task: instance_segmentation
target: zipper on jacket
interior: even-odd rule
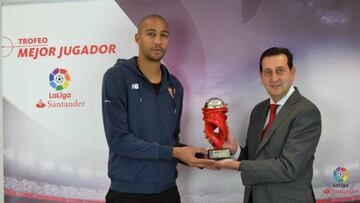
[[[172,84],[171,80],[170,83],[168,87],[167,88],[168,93],[170,96],[171,97],[174,109],[174,114],[178,113],[177,112],[175,97],[176,95],[176,91],[173,85]]]
[[[138,90],[139,98],[140,103],[142,103],[142,96],[141,92],[142,88],[142,81],[139,81],[139,86],[140,86]]]

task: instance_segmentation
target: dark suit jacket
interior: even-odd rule
[[[240,170],[242,181],[245,186],[244,203],[248,203],[250,194],[252,193],[254,203],[309,203],[314,202],[314,197],[311,184],[313,173],[314,154],[320,138],[321,130],[321,117],[320,112],[316,106],[310,101],[301,95],[297,89],[296,89],[283,106],[265,135],[260,144],[260,138],[266,119],[270,103],[269,99],[262,102],[255,106],[251,114],[246,143],[245,148],[242,148],[239,160],[241,161]]]

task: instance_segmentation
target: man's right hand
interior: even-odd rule
[[[213,160],[206,159],[200,158],[200,159],[195,157],[195,155],[197,152],[202,153],[207,153],[207,148],[202,148],[187,146],[183,147],[174,147],[172,153],[174,158],[178,159],[184,162],[189,166],[192,167],[205,168],[211,168],[214,164],[215,166],[215,161]]]
[[[230,150],[230,152],[232,155],[235,154],[238,149],[238,145],[233,135],[230,130],[229,130],[227,139],[223,145],[223,148],[229,148]]]

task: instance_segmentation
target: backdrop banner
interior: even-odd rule
[[[2,14],[3,100],[5,202],[103,202],[110,183],[107,173],[108,148],[104,132],[101,111],[101,86],[104,72],[114,64],[118,58],[130,58],[138,53],[134,38],[139,20],[147,14],[158,13],[169,21],[171,42],[163,62],[181,81],[185,89],[184,105],[180,138],[182,142],[193,146],[212,147],[204,138],[201,107],[208,98],[218,97],[227,102],[229,127],[241,146],[245,144],[247,126],[252,108],[268,96],[260,82],[259,73],[259,58],[263,50],[273,46],[288,47],[294,54],[294,63],[297,69],[295,84],[301,93],[315,103],[322,113],[323,131],[315,157],[313,185],[318,202],[355,202],[360,200],[360,175],[359,154],[360,132],[358,118],[360,93],[356,89],[360,84],[360,1],[312,0],[281,1],[242,0],[236,1],[192,0],[152,0],[140,1],[120,0],[114,1],[93,0],[83,1],[4,5]],[[239,172],[230,170],[214,171],[191,168],[179,164],[178,186],[184,203],[242,203],[244,188]]]

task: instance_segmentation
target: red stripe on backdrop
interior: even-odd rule
[[[336,203],[353,202],[359,202],[360,200],[360,196],[354,196],[350,197],[342,197],[338,198],[326,199],[321,199],[316,201],[316,203]]]
[[[20,197],[22,197],[30,199],[44,200],[49,201],[59,202],[74,203],[104,203],[105,201],[86,200],[73,198],[66,198],[62,197],[50,196],[38,194],[24,193],[11,190],[7,189],[5,189],[5,195]]]
[[[17,192],[12,190],[6,189],[5,190],[5,194],[11,196],[22,197],[32,199],[42,200],[58,202],[75,203],[104,203],[104,201],[86,200],[81,199],[69,198],[51,196],[36,194]],[[320,199],[315,202],[317,203],[336,203],[351,202],[360,201],[360,196],[355,196],[351,197],[345,197],[329,199]]]

